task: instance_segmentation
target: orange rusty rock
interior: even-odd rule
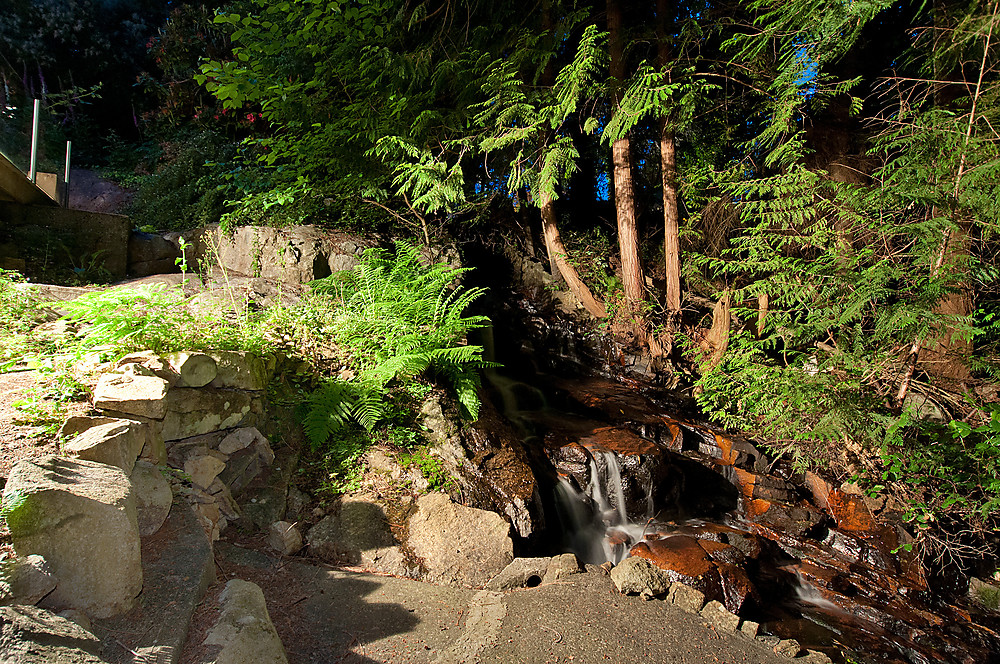
[[[606,539],[609,544],[614,547],[619,546],[623,546],[631,543],[631,537],[624,531],[620,529],[609,529],[606,533]]]
[[[685,577],[699,577],[712,569],[713,564],[710,560],[706,551],[699,545],[699,541],[689,536],[679,535],[664,538],[659,540],[640,542],[631,549],[630,555],[645,558],[662,569],[674,572]]]
[[[756,482],[756,474],[738,468],[734,468],[733,471],[738,487],[746,500],[751,501],[753,497],[754,486]]]
[[[716,446],[721,450],[721,455],[715,460],[722,465],[733,465],[739,456],[738,452],[734,448],[733,441],[716,433],[715,435]]]
[[[724,563],[717,563],[721,586],[722,600],[728,610],[733,613],[738,614],[747,598],[756,594],[756,590],[745,571],[740,567]]]
[[[608,426],[596,428],[587,435],[580,438],[580,443],[590,449],[602,449],[629,456],[647,454],[656,454],[660,450],[654,443],[643,438],[628,429]]]
[[[809,471],[805,471],[805,483],[812,494],[816,505],[823,509],[829,510],[829,494],[833,489],[832,485],[819,476]]]
[[[755,499],[746,501],[747,511],[747,515],[752,518],[758,517],[762,515],[770,509],[772,505],[770,501],[759,499]]]
[[[849,494],[837,489],[832,489],[828,496],[828,509],[841,530],[856,533],[868,533],[874,530],[878,524],[866,505],[862,496],[855,494]]]
[[[679,424],[676,420],[663,416],[661,420],[671,435],[671,439],[668,445],[669,448],[676,451],[682,449],[682,432]]]

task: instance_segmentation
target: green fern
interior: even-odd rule
[[[308,436],[314,444],[321,445],[339,428],[355,422],[372,432],[385,418],[385,394],[393,384],[407,381],[424,374],[437,375],[453,388],[467,416],[476,419],[479,409],[479,369],[493,365],[482,359],[482,347],[465,343],[468,332],[488,324],[486,316],[467,316],[464,311],[484,292],[482,288],[465,288],[454,285],[468,270],[441,263],[426,265],[419,248],[399,240],[393,253],[378,248],[368,250],[354,270],[333,275],[311,284],[315,293],[338,300],[332,328],[335,341],[351,355],[356,376],[352,382],[334,381],[324,383],[310,399],[305,423]]]

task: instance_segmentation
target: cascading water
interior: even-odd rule
[[[641,522],[631,521],[627,513],[625,496],[620,465],[616,453],[604,450],[592,450],[589,465],[589,480],[584,490],[579,490],[566,478],[560,477],[556,491],[559,514],[563,524],[567,548],[587,563],[600,564],[609,560],[616,564],[627,557],[631,544],[642,539],[645,527],[653,516],[651,494],[646,486],[648,499],[644,502],[648,507]]]

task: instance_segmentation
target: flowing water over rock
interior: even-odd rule
[[[642,556],[668,572],[672,579],[697,588],[742,617],[761,622],[769,632],[826,652],[839,661],[846,652],[857,661],[904,662],[1000,662],[996,617],[984,616],[932,592],[917,557],[901,548],[911,540],[904,529],[875,520],[862,498],[828,486],[820,478],[798,476],[780,463],[775,464],[749,442],[730,438],[693,418],[668,414],[684,411],[666,395],[636,382],[622,383],[595,376],[564,378],[526,371],[523,375],[495,374],[491,381],[498,408],[519,428],[528,445],[542,450],[549,464],[536,470],[540,487],[549,491],[545,517],[549,541],[591,563],[618,562],[629,556]],[[501,357],[509,366],[531,366],[523,357],[516,361]]]

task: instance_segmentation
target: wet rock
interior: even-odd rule
[[[74,622],[39,607],[20,605],[0,607],[0,661],[19,664],[99,664],[105,661],[100,657],[101,641]]]
[[[137,461],[129,479],[136,499],[137,521],[140,536],[145,537],[153,534],[158,531],[168,516],[171,508],[173,496],[169,483],[157,466],[145,461]]]
[[[228,582],[220,597],[220,614],[216,623],[207,634],[202,645],[209,646],[209,654],[204,661],[210,661],[216,664],[288,664],[285,651],[267,611],[265,600],[262,590],[255,584],[237,579]]]
[[[513,543],[510,537],[510,525],[495,513],[454,504],[446,494],[430,493],[417,500],[417,511],[409,520],[409,536],[406,543],[417,557],[423,559],[427,570],[425,580],[435,583],[481,587],[513,561]]]
[[[969,588],[968,595],[970,600],[986,609],[993,611],[1000,611],[1000,586],[988,582],[976,577],[971,577],[969,583]]]
[[[735,632],[739,626],[740,620],[738,616],[731,612],[720,602],[713,600],[710,601],[701,609],[700,614],[712,625],[722,632]]]
[[[167,412],[168,382],[158,377],[115,374],[104,374],[100,378],[94,392],[94,407],[101,410],[107,410],[154,419],[163,419]]]
[[[697,579],[707,573],[714,567],[708,555],[696,539],[688,536],[678,535],[651,541],[644,541],[635,545],[630,552],[630,556],[644,558],[648,560],[661,569],[669,572],[670,580]]]
[[[728,610],[738,614],[742,609],[748,598],[757,596],[756,588],[745,570],[741,567],[718,562],[716,566],[719,577],[722,600]]]
[[[53,574],[50,567],[43,557],[39,555],[31,555],[21,558],[16,558],[12,561],[3,561],[0,565],[0,604],[5,605],[19,604],[34,605],[56,588],[58,580]]]
[[[68,456],[115,466],[127,473],[131,473],[135,463],[146,442],[147,435],[146,426],[137,422],[126,420],[115,420],[108,423],[98,425],[88,429],[71,440],[65,445],[64,450]]]
[[[46,599],[47,605],[57,608],[78,608],[95,617],[102,618],[128,611],[142,587],[142,574],[135,500],[128,478],[121,469],[107,465],[49,455],[32,460],[21,460],[14,467],[4,489],[4,496],[21,495],[25,501],[7,517],[15,551],[22,556],[38,554],[46,558],[60,584]]]
[[[610,573],[611,578],[619,592],[623,594],[638,594],[645,597],[653,597],[665,595],[671,589],[671,580],[665,572],[644,558],[638,557],[629,557],[613,568]]]
[[[270,546],[275,550],[286,556],[293,555],[303,548],[304,544],[301,533],[295,524],[283,521],[272,523],[268,530],[268,541]]]

